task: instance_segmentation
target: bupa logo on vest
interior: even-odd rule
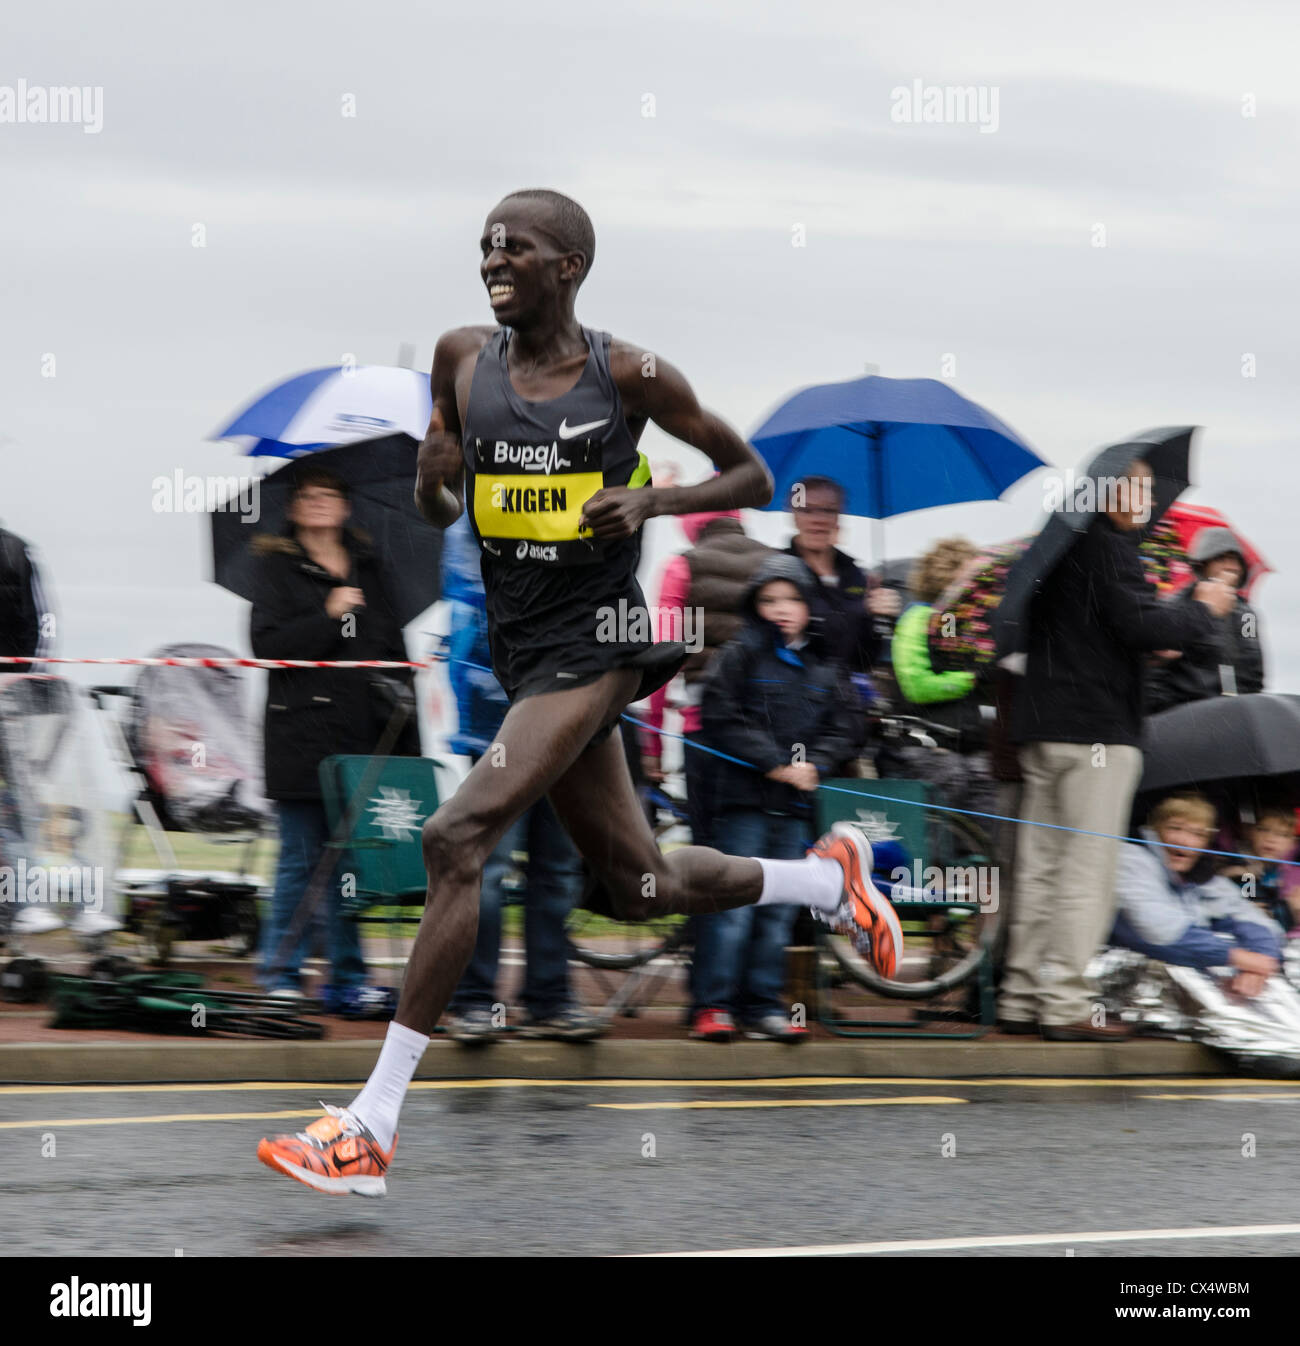
[[[557,440],[547,444],[513,444],[503,439],[495,442],[493,460],[496,465],[512,465],[530,472],[538,472],[549,475],[573,466],[571,459],[560,456]]]
[[[69,1281],[52,1284],[50,1314],[55,1317],[130,1317],[134,1326],[148,1326],[151,1321],[151,1285],[147,1283],[82,1283],[75,1275]]]

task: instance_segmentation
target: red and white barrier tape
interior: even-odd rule
[[[283,660],[228,657],[205,658],[197,657],[84,658],[37,656],[0,656],[0,670],[5,663],[30,664],[119,665],[136,666],[166,666],[204,668],[239,667],[272,669],[321,668],[354,669],[425,669],[443,660],[415,661],[365,660],[354,661],[336,660]]]

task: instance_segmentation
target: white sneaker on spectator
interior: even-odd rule
[[[15,933],[27,935],[43,934],[61,927],[62,923],[52,910],[37,906],[25,906],[14,918],[12,928]]]
[[[96,936],[123,929],[121,922],[101,911],[97,912],[82,908],[67,924],[69,929],[82,936]]]

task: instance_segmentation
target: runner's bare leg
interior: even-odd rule
[[[424,825],[423,842],[429,886],[425,910],[407,966],[395,1022],[422,1034],[431,1034],[471,957],[476,936],[483,866],[509,825],[548,791],[570,835],[630,920],[652,911],[715,911],[756,901],[762,888],[762,871],[756,862],[692,846],[662,857],[637,801],[619,739],[613,735],[592,748],[589,741],[600,728],[615,721],[638,687],[639,673],[617,669],[582,687],[524,698],[510,709],[494,742],[455,793]],[[647,887],[656,895],[641,897]]]
[[[425,910],[405,973],[395,1022],[426,1035],[432,1032],[471,957],[476,936],[483,866],[503,834],[572,764],[596,732],[623,708],[614,701],[629,684],[636,689],[633,675],[608,675],[582,687],[524,698],[509,710],[493,743],[457,790],[423,826],[423,850],[429,881]],[[608,685],[615,676],[618,687]]]
[[[687,845],[666,854],[660,851],[637,798],[620,738],[614,734],[587,748],[548,790],[551,803],[574,843],[608,890],[616,912],[624,919],[638,921],[666,913],[705,914],[747,905],[760,898],[764,874],[756,859],[730,856],[709,848]],[[634,695],[637,681],[633,674],[628,695]]]

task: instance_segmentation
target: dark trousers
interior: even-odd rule
[[[358,924],[344,914],[338,862],[325,878],[314,908],[306,917],[298,912],[317,867],[324,862],[331,833],[323,803],[317,800],[282,801],[278,805],[280,848],[270,918],[264,928],[262,944],[263,977],[268,989],[299,988],[302,963],[323,926],[331,964],[331,983],[337,987],[355,987],[366,983],[367,973],[362,957]]]
[[[775,904],[764,906],[751,905],[697,916],[693,992],[697,1010],[711,1008],[727,1010],[743,1021],[752,1022],[772,1013],[788,1015],[789,1007],[785,999],[785,953],[800,906]],[[728,854],[776,859],[798,859],[804,854],[811,836],[807,819],[749,811],[728,811],[714,817],[714,833],[719,849]]]

